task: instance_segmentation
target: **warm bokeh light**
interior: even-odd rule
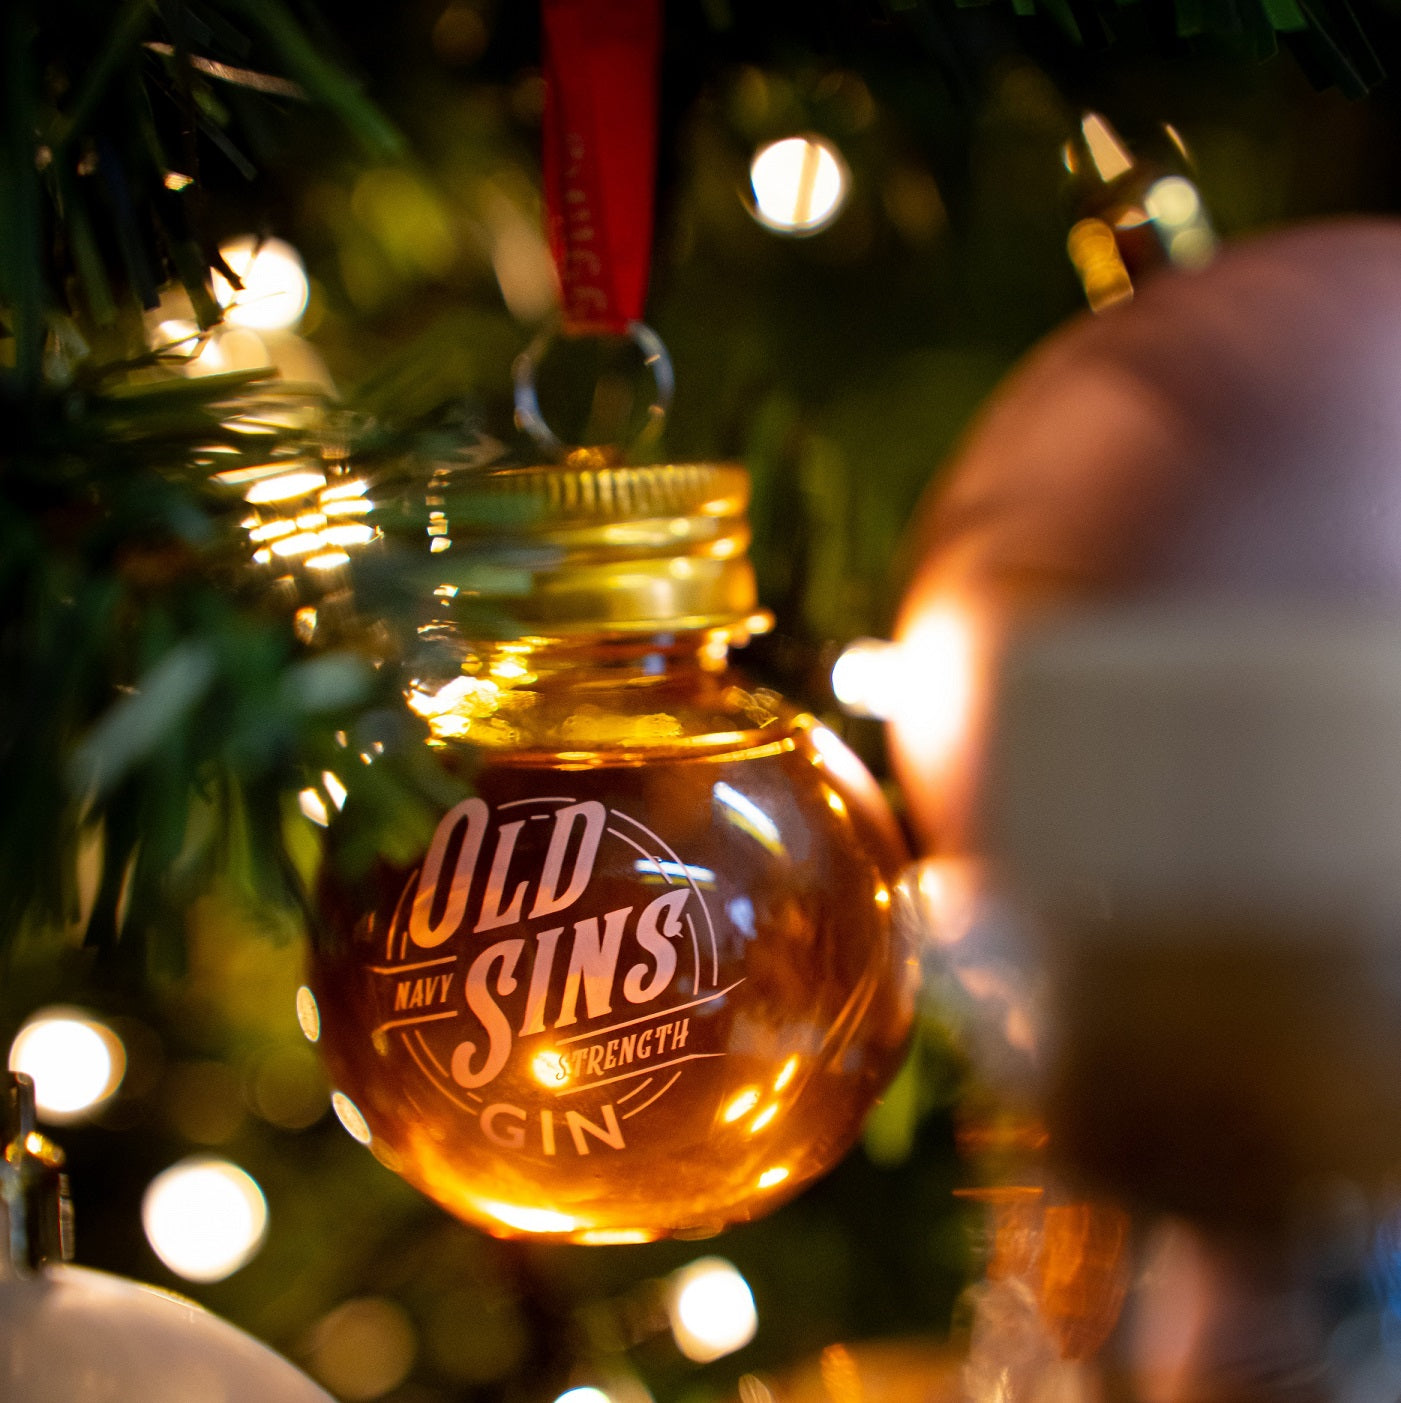
[[[764,1171],[759,1177],[758,1185],[761,1189],[765,1189],[776,1186],[789,1178],[791,1172],[787,1167],[777,1166]]]
[[[297,563],[313,571],[329,571],[350,563],[350,548],[366,546],[379,537],[378,527],[352,518],[370,513],[375,504],[367,498],[368,483],[357,479],[327,481],[326,473],[316,467],[272,465],[251,470],[235,470],[216,476],[219,482],[245,488],[245,500],[260,509],[242,522],[250,541],[261,547],[253,553],[254,562],[267,565],[275,560]],[[319,823],[315,810],[318,800],[303,798],[303,811]],[[306,616],[314,632],[315,610],[301,610],[298,615],[299,627]],[[342,803],[330,786],[326,792],[338,809]]]
[[[940,946],[953,946],[964,940],[974,928],[979,905],[979,879],[976,865],[964,858],[929,858],[907,869],[901,880],[903,885],[912,889],[912,897],[919,911],[921,936]]]
[[[1177,226],[1185,225],[1199,216],[1202,210],[1202,203],[1198,192],[1192,182],[1182,177],[1166,177],[1154,183],[1147,193],[1145,200],[1145,211],[1153,219]]]
[[[832,691],[843,708],[851,714],[885,720],[891,716],[903,684],[901,655],[898,646],[880,639],[862,638],[854,641],[845,648],[833,666],[831,677]]]
[[[208,359],[209,364],[203,368],[217,371],[224,369],[223,360],[211,338],[194,322],[183,318],[166,319],[158,323],[152,336],[152,350],[166,362],[175,361],[188,368],[195,362]]]
[[[289,1130],[305,1129],[321,1120],[329,1105],[325,1073],[320,1061],[311,1049],[296,1043],[279,1043],[254,1056],[246,1067],[240,1088],[242,1103],[270,1124]]]
[[[260,242],[248,235],[222,245],[220,251],[225,261],[245,286],[237,291],[217,271],[212,274],[213,291],[222,308],[226,323],[258,330],[285,330],[297,325],[307,305],[309,286],[300,255],[292,246],[279,239],[266,239]]]
[[[700,1363],[716,1360],[743,1347],[753,1339],[759,1325],[752,1293],[742,1274],[728,1261],[716,1256],[695,1261],[672,1275],[667,1309],[676,1345],[687,1358]]]
[[[1088,111],[1081,121],[1081,130],[1092,160],[1101,181],[1107,185],[1128,172],[1134,164],[1131,156],[1111,124],[1100,114]]]
[[[556,308],[558,296],[556,279],[549,251],[542,234],[538,216],[509,194],[497,181],[487,180],[481,185],[481,210],[490,245],[491,263],[506,306],[517,320],[527,325],[537,325]]]
[[[900,731],[902,746],[931,771],[944,770],[968,731],[974,691],[974,638],[969,618],[951,602],[926,607],[900,640],[901,685],[890,699],[890,715]]]
[[[323,771],[321,776],[323,788],[337,810],[342,810],[349,794],[344,785],[336,774],[330,771]]]
[[[362,1145],[368,1146],[372,1143],[373,1135],[363,1115],[353,1101],[341,1091],[332,1092],[331,1101],[332,1107],[338,1119],[347,1132]]]
[[[200,1058],[176,1062],[168,1067],[162,1080],[163,1109],[172,1129],[182,1138],[195,1144],[212,1147],[230,1143],[245,1125],[246,1109],[243,1081],[231,1066],[218,1060]]]
[[[1145,211],[1153,221],[1161,242],[1170,260],[1179,267],[1196,268],[1205,266],[1215,256],[1217,241],[1196,186],[1184,176],[1169,176],[1159,180],[1151,186],[1145,198]]]
[[[321,533],[322,539],[333,546],[364,545],[375,538],[375,528],[363,523],[346,523],[346,524],[327,526]]]
[[[327,827],[329,823],[329,814],[324,800],[316,788],[307,788],[300,791],[298,798],[299,808],[303,815],[320,827]]]
[[[347,479],[331,483],[321,494],[320,499],[323,510],[329,511],[328,502],[347,501],[364,497],[368,490],[368,484],[362,479]]]
[[[168,1269],[191,1281],[210,1283],[224,1279],[249,1261],[258,1251],[266,1235],[267,1207],[260,1187],[244,1170],[225,1160],[197,1157],[180,1161],[156,1177],[147,1188],[142,1205],[142,1221],[150,1245]]]
[[[244,498],[251,503],[258,504],[284,501],[303,496],[325,484],[325,476],[321,471],[304,469],[262,479],[249,487]]]
[[[740,1377],[737,1384],[737,1391],[741,1403],[776,1403],[774,1392],[758,1375],[746,1374]]]
[[[417,1351],[417,1340],[410,1318],[399,1304],[382,1297],[363,1297],[343,1303],[323,1317],[311,1331],[309,1352],[312,1371],[337,1397],[351,1403],[378,1398],[399,1386],[410,1373]]]
[[[579,1386],[567,1390],[555,1399],[555,1403],[614,1403],[609,1394],[596,1387],[590,1386]]]
[[[771,229],[791,234],[812,234],[829,225],[836,217],[845,201],[849,180],[846,166],[838,152],[827,141],[812,135],[790,137],[761,147],[751,163],[751,179],[758,219]]]
[[[120,1084],[125,1070],[125,1052],[120,1039],[105,1025],[73,1009],[53,1008],[37,1012],[21,1028],[10,1047],[9,1068],[30,1076],[35,1084],[36,1109],[43,1119],[61,1123],[79,1119],[110,1097]]]
[[[1120,253],[1113,229],[1101,219],[1086,218],[1074,225],[1067,238],[1067,252],[1081,279],[1087,301],[1092,311],[1099,312],[1133,297],[1133,286],[1131,277]]]
[[[285,557],[294,557],[305,556],[319,549],[322,544],[319,534],[313,532],[300,531],[290,535],[280,537],[272,542],[271,549],[274,555]]]
[[[321,550],[317,554],[308,556],[305,561],[308,568],[319,570],[328,570],[349,564],[350,557],[345,551],[337,549],[331,550]]]
[[[930,610],[899,644],[873,639],[857,639],[842,653],[832,671],[832,688],[839,702],[852,714],[886,720],[896,719],[919,730],[923,743],[940,753],[949,751],[965,729],[971,693],[971,642],[966,620],[952,607]],[[818,746],[825,760],[836,759],[837,737]]]

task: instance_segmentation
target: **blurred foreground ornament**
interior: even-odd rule
[[[972,1320],[964,1376],[967,1398],[977,1400],[1092,1399],[1097,1393],[1089,1367],[1118,1324],[1131,1272],[1128,1215],[1111,1205],[1084,1201],[1048,1202],[1039,1187],[976,1191],[990,1206],[992,1236],[984,1280],[969,1291]]]
[[[1297,605],[1381,613],[1401,602],[1401,477],[1395,469],[1401,406],[1390,390],[1401,367],[1401,294],[1390,275],[1401,250],[1401,228],[1389,222],[1354,220],[1301,228],[1233,246],[1201,274],[1162,273],[1131,308],[1109,320],[1078,319],[1032,354],[995,395],[917,523],[919,562],[897,619],[896,640],[911,653],[942,657],[958,704],[910,693],[898,699],[891,729],[896,763],[924,841],[943,856],[980,852],[974,811],[983,802],[969,782],[982,776],[988,686],[1008,628],[1072,606],[1101,608],[1177,600],[1278,609],[1297,620]]]
[[[203,1397],[226,1403],[332,1403],[331,1397],[271,1350],[188,1300],[111,1275],[68,1265],[72,1242],[60,1151],[35,1130],[32,1082],[11,1073],[0,1108],[6,1142],[0,1172],[8,1250],[0,1252],[0,1397],[33,1403],[184,1403]]]
[[[896,1065],[912,1018],[912,963],[892,936],[890,887],[902,857],[900,839],[874,781],[833,733],[728,668],[727,649],[762,622],[746,552],[748,478],[728,466],[614,467],[596,450],[578,450],[563,468],[492,469],[475,479],[475,508],[453,512],[455,584],[439,592],[445,617],[423,632],[424,657],[408,692],[447,783],[476,792],[448,808],[411,862],[349,871],[331,823],[311,988],[343,1123],[384,1161],[450,1210],[498,1235],[550,1234],[588,1243],[640,1241],[670,1234],[702,1236],[774,1208],[839,1159]],[[511,622],[516,638],[492,642],[480,624],[486,609]]]
[[[1045,1112],[1050,1163],[1072,1185],[1130,1203],[1146,1226],[1169,1214],[1179,1225],[1162,1273],[1173,1289],[1144,1291],[1120,1363],[1155,1400],[1323,1397],[1329,1369],[1345,1394],[1388,1372],[1378,1305],[1361,1308],[1341,1355],[1338,1281],[1366,1294],[1365,1226],[1383,1218],[1401,1158],[1401,950],[1397,944],[1401,816],[1401,554],[1401,409],[1390,389],[1401,370],[1401,226],[1359,221],[1296,229],[1232,248],[1199,274],[1162,273],[1114,317],[1072,325],[1031,357],[993,401],[925,518],[923,557],[896,632],[910,648],[931,619],[960,618],[967,665],[956,726],[931,720],[925,697],[904,698],[891,723],[896,761],[925,840],[940,855],[904,883],[903,896],[923,913],[931,959],[978,1007],[984,1042],[1013,1052],[1015,1027],[1025,1043],[1016,1094]],[[966,877],[958,904],[941,900],[943,877]],[[1338,1203],[1361,1204],[1341,1229]]]

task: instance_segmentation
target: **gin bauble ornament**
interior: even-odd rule
[[[496,643],[443,620],[436,630],[444,664],[415,678],[408,703],[429,722],[433,758],[463,789],[413,861],[348,875],[330,839],[310,989],[343,1120],[388,1164],[452,1212],[499,1235],[547,1234],[593,1244],[710,1233],[773,1208],[842,1156],[896,1065],[911,1022],[913,962],[891,931],[891,885],[904,855],[877,785],[832,731],[730,669],[726,650],[756,619],[742,469],[712,466],[624,468],[578,458],[571,467],[497,470],[478,480],[491,562],[440,593],[459,607],[491,602],[516,620],[519,637]],[[453,550],[472,546],[471,521],[453,525]]]

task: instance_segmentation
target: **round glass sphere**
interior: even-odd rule
[[[587,1243],[642,1241],[671,1234],[702,1236],[766,1212],[837,1162],[898,1063],[912,1017],[914,959],[891,930],[891,889],[904,852],[877,785],[835,734],[768,695],[746,691],[726,672],[651,691],[575,693],[560,713],[578,748],[469,750],[439,724],[433,752],[449,775],[471,776],[472,794],[448,810],[416,860],[347,877],[332,851],[320,895],[320,927],[310,984],[318,1009],[320,1041],[351,1124],[379,1158],[449,1210],[497,1235],[549,1234]],[[529,712],[537,728],[551,707],[546,696]]]

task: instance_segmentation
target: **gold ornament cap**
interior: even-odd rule
[[[453,553],[462,563],[449,571],[460,613],[476,604],[501,613],[521,634],[551,637],[604,633],[627,634],[722,629],[740,638],[769,626],[769,616],[758,608],[754,570],[748,559],[750,479],[744,468],[731,464],[620,465],[603,449],[577,449],[561,465],[499,468],[475,475],[451,530]]]

